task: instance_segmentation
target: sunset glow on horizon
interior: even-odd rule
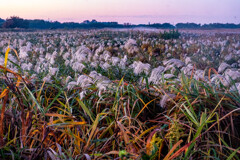
[[[88,19],[88,20],[95,19],[98,21],[116,21],[120,23],[124,23],[127,22],[135,24],[145,23],[161,23],[168,22],[173,23],[184,22],[207,23],[212,23],[216,22],[225,23],[240,23],[240,14],[239,10],[240,6],[240,0],[204,0],[200,1],[186,0],[50,0],[1,0],[0,11],[0,17],[5,19],[13,15],[28,19],[40,19],[64,22],[81,22]]]

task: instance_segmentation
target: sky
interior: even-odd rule
[[[174,24],[181,22],[208,23],[213,23],[217,22],[224,23],[240,23],[240,0],[0,0],[0,18],[6,19],[11,16],[18,16],[25,19],[40,19],[64,22],[81,22],[85,20],[90,20],[95,19],[98,21],[115,21],[121,23],[141,24],[154,23],[163,23],[168,22]]]

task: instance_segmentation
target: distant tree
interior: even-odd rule
[[[172,24],[168,23],[162,23],[164,24],[157,23],[156,23],[149,25],[144,25],[146,26],[156,28],[169,29],[174,29],[175,28]]]
[[[97,20],[94,19],[90,22],[93,23],[97,23]]]
[[[27,28],[29,27],[29,23],[28,21],[23,19],[16,16],[13,16],[7,19],[6,20],[3,24],[3,26],[2,24],[3,28]]]
[[[162,26],[162,28],[167,28],[171,29],[175,28],[172,24],[168,23],[163,23]]]
[[[29,28],[38,29],[49,29],[50,27],[51,22],[46,21],[37,19],[33,20],[28,20],[29,24]]]
[[[176,23],[176,28],[180,29],[181,28],[192,29],[196,29],[201,27],[201,24],[191,23],[178,23],[177,25]]]
[[[5,20],[0,18],[0,28],[2,28],[2,26],[5,21]]]
[[[87,24],[91,22],[88,20],[83,21],[84,24]]]
[[[204,24],[202,27],[202,28],[207,29],[223,28],[234,29],[235,28],[239,28],[240,26],[236,24],[230,23],[223,24],[221,23],[211,23],[209,24]]]

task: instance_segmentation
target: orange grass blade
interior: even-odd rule
[[[142,112],[149,104],[157,99],[158,99],[160,98],[156,98],[150,101],[146,104],[144,106],[135,118],[137,118]]]
[[[177,157],[178,156],[190,146],[192,142],[189,143],[185,145],[177,151],[170,157],[169,156],[169,160],[171,160]]]
[[[4,144],[4,139],[3,141],[4,135],[4,127],[3,129],[4,125],[3,123],[4,116],[6,105],[8,98],[8,93],[7,93],[4,98],[3,104],[1,112],[0,123],[0,146],[3,146]]]
[[[9,93],[9,89],[3,89],[5,90],[1,93],[0,98],[0,99],[4,97]]]
[[[211,77],[211,71],[213,71],[217,76],[218,74],[218,73],[214,68],[210,68],[208,72],[208,77],[210,82],[211,80],[210,75]]]
[[[11,49],[13,50],[15,54],[18,59],[18,61],[20,61],[17,51],[15,49]]]
[[[169,160],[169,158],[171,155],[175,150],[183,141],[184,140],[179,140],[172,148],[165,157],[164,160]]]
[[[118,120],[117,123],[123,135],[123,139],[124,139],[126,146],[128,144],[129,140],[129,138],[125,130],[124,131],[124,127]]]
[[[149,154],[151,149],[151,140],[153,136],[157,131],[158,130],[154,130],[154,131],[150,133],[150,135],[147,140],[146,149],[147,154]]]
[[[0,64],[0,69],[3,69],[8,72],[13,74],[14,76],[19,78],[22,79],[23,79],[19,74],[1,65]]]

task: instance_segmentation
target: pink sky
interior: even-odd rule
[[[99,21],[117,21],[120,23],[129,22],[134,24],[141,23],[160,23],[169,22],[174,24],[180,22],[210,23],[214,22],[233,23],[240,23],[240,14],[239,10],[240,6],[240,0],[169,0],[1,0],[0,11],[0,18],[4,18],[4,19],[13,15],[28,19],[39,19],[65,21],[70,22],[68,21],[81,22],[87,19],[95,19]]]

